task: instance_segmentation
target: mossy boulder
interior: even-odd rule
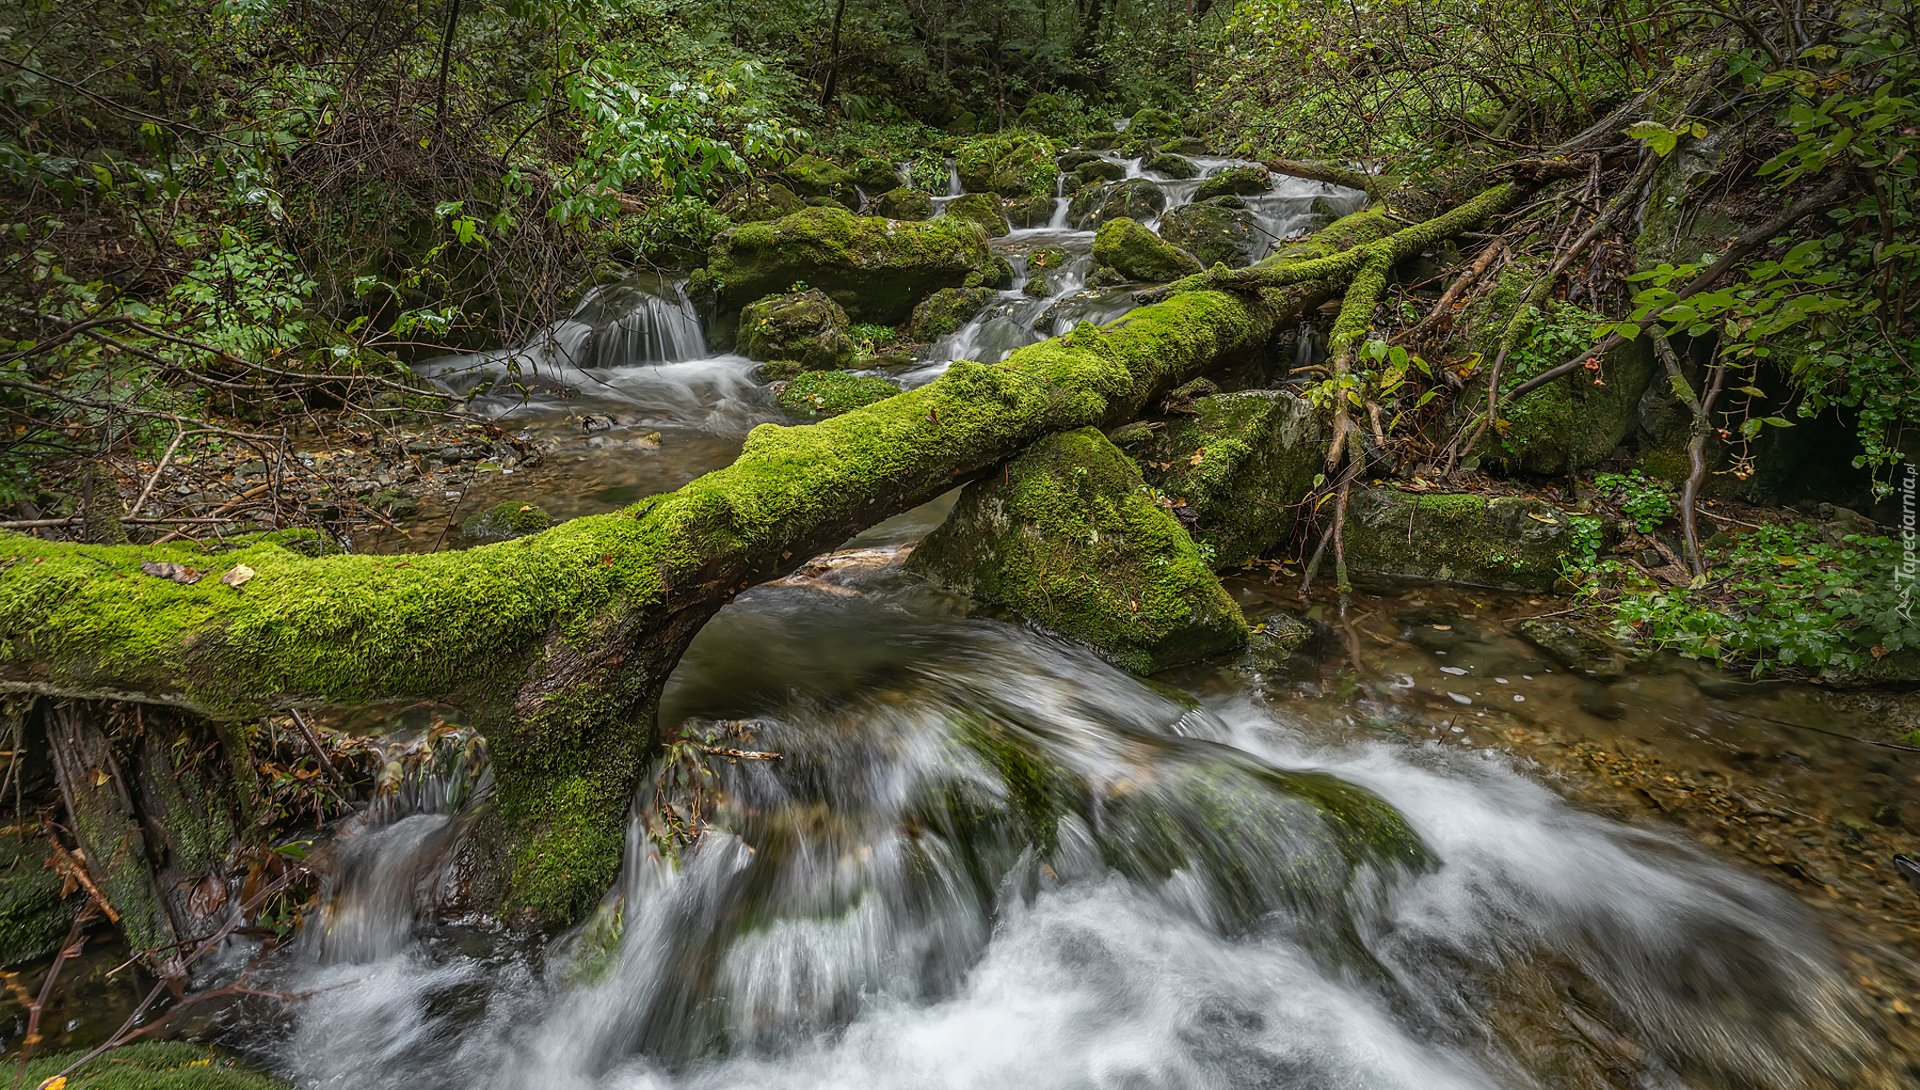
[[[1054,192],[1058,171],[1052,143],[1040,133],[1011,129],[1005,132],[968,141],[955,153],[955,166],[964,189],[969,192],[998,194],[1002,196],[1048,196]]]
[[[805,202],[787,187],[777,182],[753,184],[742,188],[722,202],[719,210],[735,223],[765,222],[780,219],[806,208]]]
[[[1017,118],[1018,125],[1024,129],[1045,132],[1059,132],[1071,123],[1073,113],[1068,103],[1054,94],[1043,92],[1035,95],[1026,102]]]
[[[254,1071],[229,1054],[206,1045],[182,1041],[139,1042],[111,1050],[79,1067],[65,1078],[65,1090],[291,1090],[292,1083]],[[81,1050],[44,1055],[27,1064],[24,1087],[41,1087],[85,1054]]]
[[[1114,440],[1141,465],[1146,482],[1198,514],[1191,531],[1198,540],[1211,546],[1215,568],[1237,566],[1289,538],[1297,517],[1296,505],[1307,496],[1324,461],[1325,445],[1321,416],[1306,401],[1286,391],[1250,390],[1195,398],[1188,404],[1194,415],[1181,414],[1159,429],[1137,428],[1118,431]]]
[[[1130,120],[1126,130],[1126,136],[1131,139],[1177,139],[1183,135],[1183,125],[1179,116],[1170,111],[1152,107],[1146,107],[1137,111]]]
[[[800,156],[782,168],[781,174],[793,191],[803,198],[824,198],[845,202],[855,197],[855,177],[836,163],[810,154]]]
[[[870,193],[881,193],[902,185],[899,163],[883,157],[866,157],[857,161],[850,172],[855,183]]]
[[[1252,216],[1246,211],[1209,202],[1182,206],[1167,213],[1161,220],[1159,234],[1163,240],[1190,253],[1206,268],[1221,263],[1232,269],[1249,265],[1257,236]]]
[[[543,510],[535,505],[513,501],[505,501],[471,517],[462,524],[462,533],[469,537],[493,540],[505,540],[542,532],[552,527],[555,521]]]
[[[1138,178],[1115,183],[1086,186],[1075,194],[1070,205],[1069,220],[1080,229],[1096,228],[1109,220],[1120,218],[1143,220],[1155,217],[1166,207],[1166,197],[1160,186],[1148,179]]]
[[[58,948],[81,905],[81,899],[62,897],[63,879],[44,864],[49,851],[45,842],[8,835],[0,837],[0,965],[11,965],[50,955]]]
[[[1270,176],[1264,167],[1247,166],[1232,168],[1207,178],[1201,182],[1195,193],[1194,201],[1201,201],[1224,195],[1248,196],[1268,192],[1273,188]]]
[[[1064,173],[1074,173],[1080,165],[1101,160],[1100,155],[1093,151],[1082,149],[1078,149],[1062,153],[1056,160],[1059,170]]]
[[[1008,198],[1003,207],[1007,222],[1016,229],[1047,227],[1051,222],[1056,206],[1055,198],[1047,196]]]
[[[1245,643],[1250,630],[1236,605],[1205,565],[1194,542],[1173,515],[1154,501],[1133,464],[1096,429],[1085,428],[1047,438],[1009,463],[1005,470],[969,485],[944,524],[916,548],[907,565],[961,592],[1014,609],[1039,625],[1089,645],[1122,667],[1141,674],[1231,650]]]
[[[1354,490],[1345,523],[1344,546],[1351,575],[1389,584],[1439,584],[1545,592],[1556,586],[1564,562],[1572,558],[1577,547],[1570,514],[1541,499],[1517,496],[1490,496],[1462,493],[1408,493],[1384,486]]]
[[[708,280],[716,289],[719,315],[709,334],[718,349],[729,348],[738,324],[731,319],[748,303],[800,283],[823,290],[856,321],[896,326],[907,319],[916,301],[941,288],[977,283],[997,274],[985,233],[967,220],[947,216],[921,223],[857,216],[835,209],[808,209],[773,223],[743,225],[723,234],[709,253]]]
[[[1207,141],[1193,136],[1188,136],[1177,139],[1169,140],[1162,145],[1162,150],[1186,156],[1201,155],[1207,155],[1210,149]]]
[[[984,287],[942,289],[930,295],[915,307],[907,327],[908,336],[915,342],[929,343],[954,332],[976,315],[996,298],[997,294],[993,289]]]
[[[886,191],[878,198],[877,207],[879,214],[890,219],[908,221],[923,221],[932,218],[933,212],[932,195],[902,186]]]
[[[1118,218],[1102,224],[1093,243],[1093,255],[1096,262],[1132,280],[1166,283],[1202,270],[1201,264],[1191,255],[1164,241],[1140,223],[1128,218]]]
[[[1164,150],[1148,158],[1144,165],[1145,169],[1172,179],[1185,180],[1197,177],[1200,173],[1200,167],[1182,156]]]
[[[1072,255],[1062,247],[1039,247],[1028,253],[1026,263],[1027,281],[1022,290],[1026,295],[1042,299],[1055,293],[1058,283],[1058,276],[1072,260]]]
[[[744,307],[739,323],[739,352],[751,359],[763,361],[793,361],[799,370],[841,369],[852,365],[857,351],[848,331],[849,321],[844,309],[817,288],[802,292],[770,296]]]
[[[991,237],[1003,236],[1011,230],[1006,217],[1002,212],[999,201],[989,193],[971,192],[947,202],[942,216],[960,219],[977,224]]]
[[[1076,165],[1073,175],[1084,184],[1093,184],[1101,182],[1119,181],[1126,176],[1126,167],[1122,164],[1096,157]]]
[[[901,391],[894,383],[878,377],[857,375],[842,371],[812,371],[804,373],[785,383],[777,395],[778,402],[783,409],[796,414],[819,417],[835,416],[892,397]]]

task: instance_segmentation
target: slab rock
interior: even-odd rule
[[[1189,404],[1195,415],[1178,417],[1159,430],[1132,424],[1115,432],[1114,440],[1140,464],[1146,482],[1197,514],[1193,534],[1212,548],[1215,568],[1236,566],[1287,539],[1297,519],[1296,505],[1308,494],[1325,458],[1325,443],[1321,418],[1306,401],[1285,390],[1252,390],[1194,398]]]
[[[1250,631],[1237,606],[1208,569],[1191,537],[1172,514],[1154,502],[1132,462],[1096,429],[1087,428],[1050,437],[1011,461],[1004,471],[968,485],[945,523],[917,547],[906,565],[963,593],[1015,609],[1039,625],[1091,646],[1115,663],[1140,674],[1230,651],[1245,643]]]
[[[1440,584],[1534,591],[1550,591],[1559,579],[1563,561],[1572,557],[1577,546],[1570,514],[1541,499],[1517,496],[1491,497],[1467,493],[1408,493],[1384,487],[1354,489],[1345,525],[1345,552],[1351,574],[1387,583]]]

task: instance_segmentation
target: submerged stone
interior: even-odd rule
[[[777,395],[778,404],[789,412],[821,417],[834,416],[889,398],[900,392],[898,385],[878,377],[858,375],[843,371],[813,371],[804,373],[787,382]]]
[[[1114,270],[1128,279],[1164,283],[1201,271],[1201,265],[1193,256],[1161,239],[1140,223],[1125,217],[1105,222],[1100,228],[1093,244],[1093,256],[1098,263]]]
[[[1195,193],[1194,201],[1203,201],[1214,197],[1226,195],[1246,196],[1269,192],[1273,185],[1265,167],[1246,166],[1233,168],[1203,180]]]
[[[1572,558],[1577,548],[1570,515],[1543,500],[1531,497],[1402,492],[1389,487],[1354,489],[1345,525],[1345,552],[1351,573],[1389,583],[1442,584],[1547,592],[1558,582],[1563,563]]]
[[[470,537],[504,540],[542,532],[553,526],[553,519],[538,506],[507,500],[473,516],[461,525],[462,533]]]
[[[1160,235],[1164,240],[1189,252],[1206,268],[1220,263],[1232,269],[1249,265],[1256,235],[1252,217],[1248,213],[1210,203],[1184,205],[1167,213],[1160,223]]]
[[[1284,390],[1251,390],[1195,398],[1189,403],[1194,414],[1178,416],[1161,429],[1139,429],[1119,435],[1116,440],[1141,465],[1146,481],[1196,514],[1193,534],[1210,548],[1215,568],[1233,567],[1257,556],[1290,536],[1297,518],[1296,505],[1310,492],[1325,457],[1321,416],[1304,400]]]
[[[1618,680],[1626,675],[1627,657],[1621,650],[1593,633],[1568,621],[1552,618],[1532,618],[1515,623],[1513,632],[1546,653],[1559,664],[1572,672],[1604,681]]]
[[[930,295],[915,307],[906,328],[908,336],[915,342],[928,343],[953,333],[993,301],[997,293],[988,287],[945,288]]]
[[[846,312],[818,288],[801,292],[769,296],[744,307],[739,324],[739,352],[751,359],[763,361],[794,361],[798,369],[815,370],[838,369],[852,366],[857,350],[847,331],[849,322]]]
[[[1245,642],[1249,630],[1237,607],[1206,566],[1194,542],[1173,515],[1155,501],[1130,461],[1097,430],[1087,428],[1046,439],[1009,463],[1004,472],[969,485],[944,524],[917,547],[906,566],[951,585],[960,592],[1015,609],[1035,623],[1093,647],[1120,666],[1140,674],[1225,652]]]

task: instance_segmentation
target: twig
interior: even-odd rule
[[[336,784],[344,785],[344,781],[330,759],[315,732],[307,722],[299,709],[290,708],[291,715],[303,737],[314,753],[323,767]]]

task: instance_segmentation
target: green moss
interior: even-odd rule
[[[766,297],[744,307],[740,316],[738,350],[750,359],[792,361],[801,369],[838,369],[853,366],[857,349],[850,334],[848,316],[842,308],[818,288],[806,291]]]
[[[853,175],[838,165],[820,157],[808,154],[800,156],[785,166],[781,172],[796,193],[803,197],[843,199],[852,195],[855,182]]]
[[[1094,228],[1116,218],[1149,219],[1165,209],[1165,193],[1157,184],[1148,179],[1138,178],[1110,184],[1089,185],[1075,194],[1069,206],[1069,220],[1081,229]]]
[[[50,849],[44,842],[0,835],[0,965],[11,965],[50,955],[59,947],[81,905],[80,898],[62,898],[63,880],[44,863]]]
[[[963,195],[948,202],[942,212],[942,216],[956,218],[977,224],[991,237],[1005,236],[1010,230],[1007,219],[1002,213],[999,200],[990,194],[977,192]]]
[[[1051,222],[1055,208],[1055,199],[1052,195],[1009,198],[1004,204],[1003,210],[1009,223],[1013,228],[1020,229],[1045,227]]]
[[[1014,608],[1038,624],[1095,647],[1122,667],[1141,673],[1219,653],[1245,642],[1248,629],[1237,608],[1209,571],[1192,539],[1168,510],[1155,501],[1131,463],[1096,429],[1086,428],[1053,437],[1010,462],[1004,474],[969,485],[946,522],[916,549],[908,565],[985,599]]]
[[[1167,242],[1193,255],[1204,268],[1222,263],[1231,269],[1250,264],[1250,254],[1256,241],[1264,241],[1255,231],[1253,219],[1247,212],[1211,204],[1189,204],[1167,213],[1160,223],[1160,235]]]
[[[1183,126],[1179,116],[1170,111],[1151,107],[1144,107],[1136,112],[1130,120],[1125,135],[1131,139],[1177,138],[1183,135]]]
[[[806,205],[799,197],[785,186],[777,183],[751,184],[722,202],[720,209],[728,219],[736,223],[750,223],[777,220],[803,209]]]
[[[1558,581],[1565,562],[1573,557],[1578,544],[1568,515],[1544,501],[1526,497],[1489,497],[1473,494],[1410,494],[1384,487],[1358,490],[1350,504],[1345,535],[1345,550],[1350,571],[1389,582],[1433,583],[1539,591],[1551,590]]]
[[[1164,151],[1150,157],[1144,164],[1144,169],[1170,178],[1183,180],[1197,177],[1200,172],[1199,167],[1182,156]]]
[[[929,343],[954,332],[976,315],[996,298],[996,291],[987,287],[942,289],[930,295],[915,307],[907,327],[909,337],[916,342]]]
[[[880,195],[877,209],[881,215],[895,220],[924,221],[932,218],[933,212],[932,198],[930,194],[904,187],[897,187]]]
[[[898,324],[907,318],[915,301],[940,288],[962,286],[969,278],[987,275],[993,267],[986,236],[968,221],[947,216],[922,223],[857,216],[839,209],[816,208],[800,212],[773,223],[740,226],[722,236],[710,253],[708,271],[723,317],[715,324],[731,334],[734,314],[748,303],[771,294],[787,292],[796,282],[823,290],[856,321]]]
[[[1093,256],[1098,263],[1113,269],[1129,279],[1154,282],[1168,282],[1199,271],[1201,266],[1193,256],[1162,240],[1148,229],[1132,219],[1118,218],[1105,223],[1100,227],[1093,245]]]
[[[955,165],[964,189],[971,193],[992,193],[1004,196],[1051,196],[1058,171],[1051,142],[1040,133],[1018,130],[1009,131],[968,141],[955,152]]]
[[[1074,169],[1074,176],[1084,184],[1095,184],[1103,182],[1116,182],[1125,178],[1127,169],[1124,164],[1096,157],[1082,162]]]
[[[779,395],[779,403],[786,411],[811,416],[833,416],[853,410],[893,396],[901,391],[898,386],[882,378],[856,375],[838,371],[804,373],[788,382]]]
[[[114,1049],[90,1061],[66,1077],[66,1090],[272,1090],[292,1087],[288,1082],[250,1070],[224,1051],[189,1042],[142,1042]],[[36,1088],[85,1054],[76,1051],[41,1056],[28,1064],[23,1085]]]
[[[471,517],[462,524],[462,533],[470,537],[489,539],[509,539],[542,532],[554,524],[551,516],[537,506],[513,501],[505,501]]]

